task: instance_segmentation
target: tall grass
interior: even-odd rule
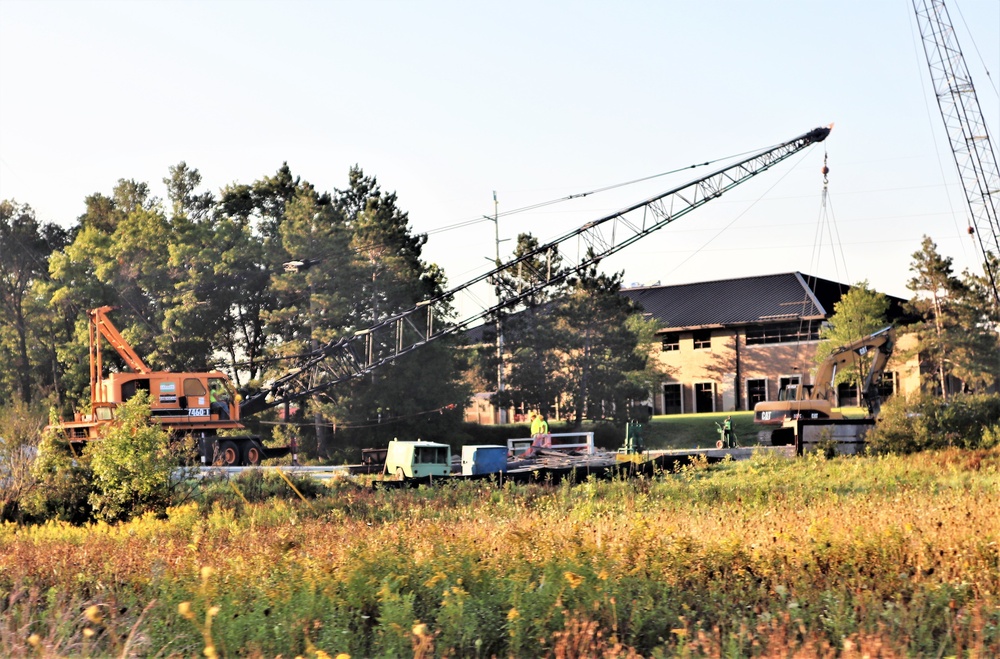
[[[240,514],[220,504],[172,508],[166,521],[148,517],[123,525],[1,527],[0,532],[0,655],[195,656],[209,648],[220,656],[563,656],[998,656],[1000,647],[1000,451],[951,451],[902,457],[785,460],[760,456],[744,463],[700,464],[650,479],[553,486],[461,483],[431,489],[375,491],[340,482],[318,501],[243,505]]]

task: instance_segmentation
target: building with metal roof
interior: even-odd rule
[[[790,384],[811,385],[821,327],[834,313],[835,305],[852,286],[796,272],[672,285],[636,286],[622,289],[620,293],[637,303],[645,314],[659,322],[658,345],[651,346],[649,357],[657,360],[664,379],[646,402],[653,414],[669,414],[752,410],[757,402],[777,399],[780,390]],[[886,393],[914,391],[919,387],[919,370],[917,358],[903,359],[899,350],[882,377]],[[480,422],[495,413],[485,396],[474,411],[467,409],[467,420]],[[841,385],[838,390],[841,405],[858,404],[858,394],[853,385]],[[905,320],[902,299],[890,296],[889,321]],[[473,344],[483,341],[485,327],[471,329],[467,336]]]
[[[666,375],[659,391],[652,392],[648,402],[654,414],[750,410],[758,402],[777,398],[779,390],[789,384],[810,384],[821,326],[833,315],[835,305],[851,286],[797,272],[787,273],[665,286],[643,286],[623,289],[620,293],[638,303],[659,325],[660,349],[650,351]],[[915,389],[919,381],[917,365],[897,358],[883,380],[888,391]],[[852,385],[840,385],[841,404],[855,404],[858,396]],[[902,317],[902,299],[890,297],[890,321]]]

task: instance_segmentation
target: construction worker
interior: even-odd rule
[[[533,437],[543,432],[542,430],[543,426],[542,427],[543,422],[541,416],[536,412],[531,412],[531,418],[530,433]]]
[[[229,409],[227,401],[228,396],[223,386],[217,379],[210,379],[209,384],[210,414],[218,414],[220,420],[229,420]]]
[[[723,424],[723,443],[725,448],[734,448],[735,444],[733,436],[733,432],[731,415],[728,415]]]
[[[543,414],[533,412],[531,416],[531,434],[533,439],[532,444],[524,454],[524,457],[531,457],[538,449],[552,445],[548,434],[548,426]]]

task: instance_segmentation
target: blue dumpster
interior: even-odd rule
[[[497,473],[507,473],[507,447],[496,445],[474,445],[462,447],[462,475],[469,475]]]

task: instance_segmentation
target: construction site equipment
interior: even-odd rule
[[[255,436],[219,436],[221,430],[243,430],[241,419],[277,406],[308,398],[340,383],[362,376],[437,339],[462,332],[482,320],[523,303],[542,290],[558,284],[593,267],[606,258],[765,171],[811,145],[827,139],[832,127],[820,127],[676,188],[596,220],[524,254],[438,296],[307,353],[300,362],[265,387],[239,400],[228,377],[221,372],[181,373],[151,371],[107,318],[108,306],[90,312],[92,412],[56,425],[74,445],[100,437],[101,429],[113,420],[115,407],[142,390],[149,392],[153,417],[178,435],[191,434],[199,438],[202,461],[228,464],[257,464],[263,458],[288,453],[288,449],[266,449]],[[484,282],[494,283],[500,292],[496,304],[453,322],[449,321],[453,301],[458,294]],[[504,276],[523,272],[536,257],[559,252],[567,266],[538,279],[537,283],[512,290],[501,286]],[[104,379],[100,342],[102,336],[110,343],[133,373],[114,373]],[[573,265],[568,259],[572,240],[584,245],[583,258]],[[394,474],[398,467],[411,478],[413,468],[398,460],[390,470],[391,446],[384,468]],[[316,259],[287,262],[286,269],[297,270],[315,265]],[[588,452],[594,452],[591,437]]]
[[[861,398],[868,411],[868,418],[876,419],[881,408],[881,379],[895,344],[895,330],[891,327],[886,327],[868,336],[836,349],[818,366],[813,384],[791,383],[779,391],[778,400],[756,403],[754,410],[754,422],[764,426],[777,426],[771,433],[771,445],[788,445],[796,441],[795,420],[844,420],[843,414],[833,410],[836,399],[835,379],[838,371],[848,365],[860,365],[867,359],[868,369],[861,386]]]
[[[484,320],[533,298],[538,292],[578,275],[599,262],[767,170],[809,146],[827,139],[832,127],[820,127],[681,186],[591,222],[443,293],[345,337],[329,342],[306,354],[300,362],[260,390],[247,395],[241,403],[241,413],[245,417],[269,408],[294,402],[325,391],[338,384],[364,375],[435,340],[464,331]],[[453,322],[448,321],[455,296],[485,282],[496,285],[499,292],[497,303]],[[537,283],[512,289],[501,286],[505,278],[524,272],[535,259],[557,253],[561,256],[566,266],[557,272],[536,273]],[[568,260],[575,240],[583,256],[575,265]],[[528,278],[522,275],[516,279],[522,282]]]
[[[551,451],[576,452],[591,455],[595,453],[594,432],[582,432],[580,433],[554,433],[545,435],[546,439],[544,448]],[[537,440],[534,436],[530,438],[520,438],[508,439],[507,446],[511,456],[519,457],[526,454],[530,455]]]
[[[992,288],[994,302],[1000,310],[1000,275],[990,254],[1000,259],[1000,220],[997,197],[1000,193],[1000,174],[995,153],[968,68],[943,0],[912,0],[936,99],[949,139],[949,144],[963,187],[970,214],[969,230],[974,236],[982,254],[985,273]]]
[[[394,438],[389,444],[385,462],[384,473],[399,480],[419,478],[448,476],[451,472],[451,451],[450,446],[446,444],[424,441],[403,441]]]
[[[88,414],[77,413],[72,421],[64,421],[51,426],[63,433],[73,447],[79,450],[85,442],[100,438],[106,426],[114,421],[116,408],[143,390],[148,395],[152,419],[169,429],[174,436],[190,435],[198,439],[200,457],[203,463],[231,465],[244,464],[256,465],[266,457],[274,457],[287,451],[265,448],[258,437],[251,435],[218,436],[221,431],[246,429],[241,422],[237,394],[228,376],[220,371],[194,372],[152,371],[125,339],[107,316],[112,307],[104,306],[88,312],[89,323],[91,410]],[[110,344],[132,372],[112,372],[105,379],[102,337]]]
[[[462,457],[461,462],[463,475],[475,475],[480,474],[503,473],[507,472],[507,461],[508,451],[505,446],[497,445],[471,445],[462,447]]]

